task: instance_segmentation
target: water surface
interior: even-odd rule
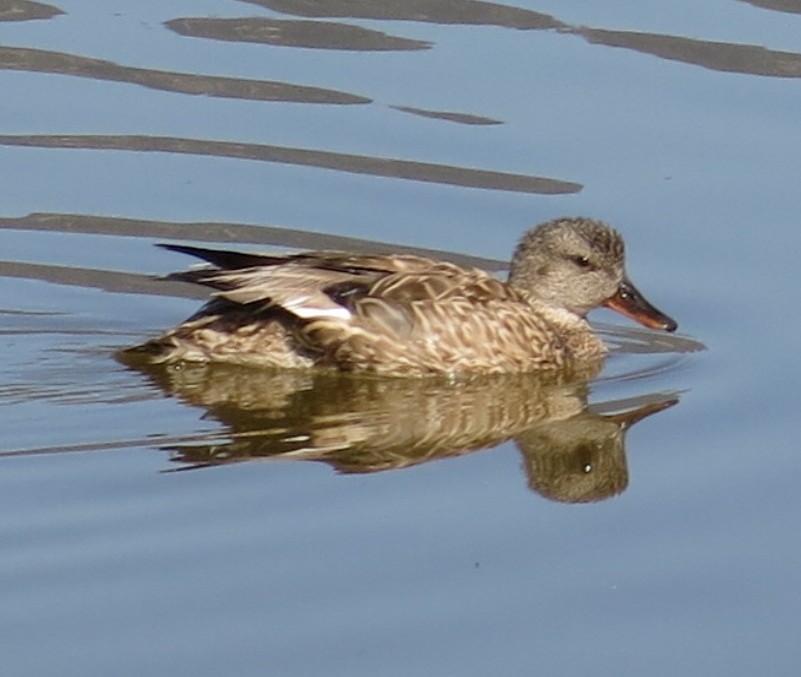
[[[434,0],[130,2],[0,2],[0,161],[4,167],[0,211],[0,418],[3,430],[0,458],[0,632],[5,670],[14,675],[396,675],[420,674],[797,675],[801,549],[796,531],[799,426],[793,414],[797,373],[798,195],[801,17],[791,2],[630,3]],[[161,331],[195,311],[204,292],[156,278],[189,262],[152,244],[183,241],[262,249],[324,248],[429,252],[501,272],[521,231],[551,217],[578,214],[606,219],[626,234],[630,275],[653,302],[680,321],[679,337],[656,337],[602,311],[593,316],[614,351],[601,373],[578,383],[493,382],[404,386],[202,369],[153,373],[117,361],[116,351]]]

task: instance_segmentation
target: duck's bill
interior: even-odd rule
[[[638,322],[647,327],[672,332],[676,330],[678,325],[675,320],[664,314],[649,303],[629,280],[624,279],[615,295],[606,300],[603,305],[620,313]]]

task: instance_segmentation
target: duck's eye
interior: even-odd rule
[[[572,261],[580,268],[587,269],[591,267],[590,259],[586,256],[580,255],[572,257]]]

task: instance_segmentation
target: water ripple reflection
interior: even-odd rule
[[[258,5],[277,12],[304,17],[341,17],[366,19],[412,21],[441,24],[459,24],[497,26],[518,29],[531,29],[536,30],[558,28],[565,25],[550,15],[512,6],[476,0],[451,0],[447,2],[432,2],[428,0],[387,0],[380,2],[369,0],[327,0],[323,2],[303,0],[242,0],[247,3]]]
[[[35,2],[28,0],[0,0],[0,21],[23,21],[43,19],[48,19],[65,13],[58,8],[47,4]]]
[[[166,27],[184,36],[239,42],[252,42],[277,46],[298,47],[320,49],[362,51],[401,51],[430,49],[430,42],[391,36],[379,31],[339,23],[315,21],[272,20],[260,18],[222,19],[208,18],[178,18],[165,22]]]
[[[55,74],[134,84],[153,89],[185,94],[249,100],[331,104],[370,104],[369,98],[334,90],[281,82],[192,74],[132,67],[120,65],[113,62],[71,54],[30,48],[0,46],[0,69]]]
[[[0,145],[60,149],[83,149],[173,153],[238,159],[315,167],[343,172],[491,190],[544,194],[561,194],[578,192],[582,188],[581,184],[556,179],[392,158],[366,156],[272,145],[158,136],[104,135],[0,135]]]

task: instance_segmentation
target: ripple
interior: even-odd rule
[[[468,125],[496,125],[503,124],[503,121],[491,118],[458,112],[429,110],[409,106],[395,105],[390,107],[396,110],[407,113],[423,117],[436,119]]]
[[[711,70],[772,77],[795,78],[801,77],[801,53],[770,50],[760,46],[709,41],[666,35],[641,32],[617,31],[582,27],[563,31],[580,35],[590,43],[632,50],[670,60],[695,65]]]
[[[339,23],[314,21],[275,20],[263,18],[218,19],[212,18],[177,18],[164,23],[166,27],[183,36],[229,41],[258,43],[267,45],[336,50],[363,51],[405,51],[430,49],[430,42],[391,36],[379,31]]]
[[[23,21],[48,19],[65,13],[58,8],[51,5],[25,0],[0,0],[0,21]]]
[[[192,95],[202,95],[220,98],[233,98],[247,100],[318,104],[366,104],[372,101],[368,98],[334,90],[281,82],[182,73],[124,66],[113,62],[65,53],[28,48],[0,46],[0,69],[65,75],[103,81],[112,81],[134,84],[152,89]]]
[[[446,2],[432,2],[428,0],[401,0],[378,2],[371,0],[327,0],[323,2],[309,2],[305,0],[242,0],[247,3],[258,5],[274,11],[297,16],[312,17],[342,17],[366,19],[409,21],[440,24],[497,26],[518,29],[538,30],[564,27],[562,23],[550,15],[507,5],[476,0],[450,0]]]
[[[107,150],[143,152],[158,152],[229,158],[313,167],[351,173],[473,188],[537,194],[563,194],[580,192],[581,184],[556,179],[392,158],[348,154],[328,151],[259,144],[158,136],[112,135],[0,135],[0,145],[42,148]]]

